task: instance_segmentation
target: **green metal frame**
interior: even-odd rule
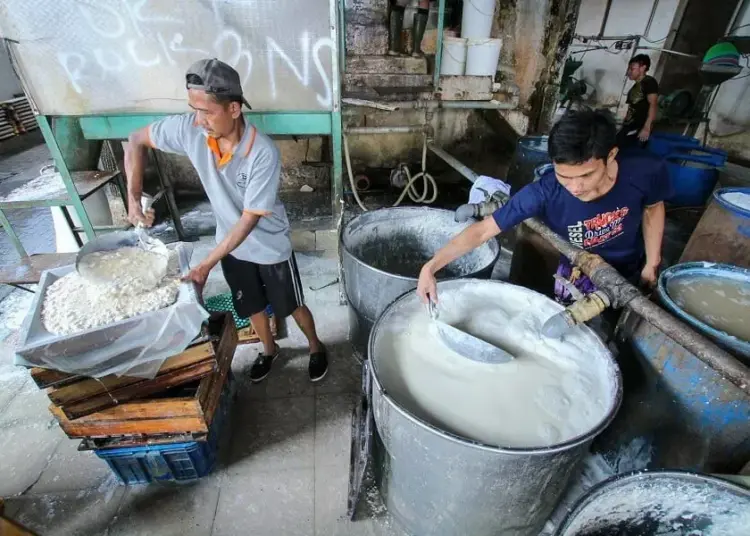
[[[46,143],[64,182],[67,194],[67,198],[21,201],[10,203],[0,203],[0,222],[21,257],[28,256],[23,246],[2,209],[41,206],[73,206],[81,222],[81,229],[89,240],[93,239],[97,230],[110,230],[92,226],[73,179],[71,166],[66,160],[62,146],[68,149],[67,141],[74,138],[73,129],[81,129],[74,134],[82,132],[84,140],[126,139],[132,132],[170,114],[116,114],[107,115],[65,116],[55,117],[55,133],[52,128],[51,116],[37,116],[37,120]],[[271,135],[325,135],[332,137],[332,206],[333,220],[337,221],[342,209],[343,168],[342,157],[342,137],[340,87],[343,68],[345,60],[344,11],[342,0],[329,0],[330,37],[335,46],[332,52],[332,85],[333,105],[331,110],[321,111],[271,111],[245,114],[246,119],[264,133]]]
[[[64,183],[69,199],[69,204],[74,207],[81,222],[81,227],[90,241],[95,238],[95,232],[72,178],[71,172],[66,162],[47,116],[37,116],[37,121],[48,148],[51,154]],[[65,137],[67,128],[63,128],[58,135]],[[64,122],[63,126],[68,126]]]
[[[262,132],[269,135],[331,135],[332,129],[331,112],[311,112],[307,113],[279,112],[245,113],[244,116],[249,123],[255,126]],[[141,114],[98,116],[80,116],[78,120],[85,137],[91,140],[126,139],[131,133],[171,114]]]

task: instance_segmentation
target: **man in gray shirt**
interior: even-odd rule
[[[310,348],[309,376],[312,381],[319,381],[325,376],[328,366],[325,348],[317,336],[313,316],[305,304],[301,281],[290,239],[290,227],[284,207],[278,196],[280,177],[280,154],[272,140],[243,119],[242,104],[249,105],[243,97],[239,74],[230,66],[216,59],[205,59],[192,64],[186,75],[188,102],[194,113],[167,117],[131,134],[125,154],[125,167],[128,180],[129,218],[132,224],[140,222],[148,226],[153,223],[153,211],[143,214],[140,201],[146,148],[151,148],[188,156],[197,171],[210,202],[217,222],[216,237],[217,245],[203,261],[191,270],[187,277],[202,289],[211,269],[220,262],[227,282],[232,292],[234,307],[240,317],[249,317],[265,348],[251,367],[250,379],[257,382],[266,377],[279,350],[273,338],[266,309],[269,304],[278,319],[291,315],[308,339]]]

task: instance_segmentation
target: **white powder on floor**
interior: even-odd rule
[[[738,207],[746,210],[750,210],[750,194],[745,193],[741,192],[730,192],[720,196],[727,202]]]
[[[469,332],[510,352],[516,359],[506,364],[484,364],[469,360],[449,350],[440,340],[424,306],[415,295],[401,302],[384,316],[374,340],[373,359],[377,375],[387,393],[400,405],[418,417],[455,434],[495,446],[524,448],[548,446],[572,439],[594,428],[604,419],[614,403],[617,371],[607,349],[589,329],[576,328],[561,341],[544,338],[540,334],[542,323],[551,315],[562,310],[560,306],[542,295],[521,287],[490,281],[449,282],[439,289],[439,311],[441,320]]]
[[[67,196],[67,192],[62,178],[59,173],[51,172],[53,173],[44,173],[13,190],[1,200],[5,202],[45,199],[53,199]]]
[[[160,262],[164,259],[153,259],[153,253],[134,248],[123,248],[115,252],[109,252],[97,256],[92,262],[91,270],[100,275],[107,275],[102,270],[111,270],[122,275],[113,283],[96,284],[74,272],[70,273],[51,284],[46,290],[42,312],[42,323],[49,332],[59,335],[67,335],[109,324],[169,306],[176,300],[179,287],[178,272],[178,259],[175,251],[170,251],[166,276],[155,287],[150,280],[154,271],[149,261]]]

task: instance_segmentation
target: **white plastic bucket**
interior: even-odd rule
[[[473,40],[469,39],[467,43],[467,49],[465,75],[470,76],[494,76],[497,70],[502,46],[502,39],[493,39]]]
[[[464,74],[467,58],[467,40],[462,38],[450,37],[443,37],[443,50],[440,71],[441,75],[450,75],[459,76]]]
[[[75,237],[66,220],[61,207],[50,207],[51,211],[56,243],[56,251],[59,253],[71,253],[76,252],[80,249],[76,241]],[[113,221],[111,212],[105,190],[104,188],[100,188],[83,201],[88,216],[93,226],[99,226],[112,225]],[[80,227],[82,224],[74,207],[68,205],[67,210],[75,226]],[[85,233],[79,233],[83,243],[88,242]]]
[[[494,15],[496,0],[464,0],[461,27],[461,37],[469,39],[486,39],[490,37]]]

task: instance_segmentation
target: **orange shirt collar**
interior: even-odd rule
[[[206,140],[207,145],[218,160],[218,166],[222,167],[230,162],[235,152],[230,152],[222,154],[219,147],[218,142],[215,138],[208,136]],[[257,131],[253,125],[248,125],[252,130],[246,151],[243,156],[247,157],[252,149],[256,137]]]

